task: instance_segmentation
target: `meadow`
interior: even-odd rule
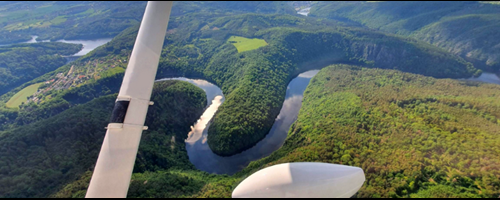
[[[264,40],[255,38],[251,39],[243,37],[235,36],[231,36],[228,40],[228,42],[232,43],[237,49],[239,53],[259,48],[260,47],[268,45],[268,43]]]
[[[18,108],[18,106],[27,101],[27,97],[28,97],[34,94],[38,89],[42,83],[36,83],[38,84],[33,84],[23,89],[17,93],[6,103],[6,107],[11,108]]]

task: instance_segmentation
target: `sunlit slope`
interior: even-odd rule
[[[388,35],[360,28],[348,27],[343,23],[325,19],[321,20],[288,15],[269,15],[247,14],[224,17],[214,17],[209,13],[195,13],[173,18],[169,25],[169,29],[156,78],[183,76],[206,79],[218,85],[224,92],[226,100],[219,108],[209,129],[208,142],[213,151],[224,156],[233,155],[252,147],[268,133],[281,107],[285,94],[287,84],[296,74],[310,69],[319,68],[337,62],[353,63],[367,67],[388,68],[442,78],[467,78],[479,73],[471,64],[460,58],[426,43]],[[138,26],[124,32],[112,41],[79,60],[83,62],[116,54],[120,55],[132,48]],[[83,103],[106,92],[116,92],[120,81],[110,81],[118,78],[118,75],[100,80],[103,85],[95,84],[90,91],[76,89],[63,96],[66,101]],[[232,36],[263,39],[269,44],[250,51],[239,52],[235,46],[226,40]],[[61,110],[68,104],[60,100]],[[50,106],[46,104],[44,109],[51,111]]]
[[[112,37],[129,27],[140,22],[147,2],[57,2],[10,2],[0,5],[0,44],[19,42],[29,40],[33,34],[39,36],[38,40],[79,39],[90,39],[97,38]]]
[[[290,130],[284,146],[266,158],[253,162],[242,171],[232,176],[222,175],[210,175],[186,166],[134,174],[127,197],[226,197],[230,197],[233,190],[242,180],[258,170],[276,164],[290,162],[322,162],[357,166],[363,168],[367,181],[355,197],[483,197],[496,198],[499,194],[499,164],[497,143],[500,132],[500,106],[497,100],[500,95],[500,86],[496,85],[434,78],[391,70],[361,68],[343,65],[335,65],[323,69],[312,80],[305,93],[303,104],[296,123]],[[55,197],[84,197],[92,172],[87,172],[81,179],[73,182],[57,193]],[[187,157],[179,156],[177,162],[187,162]],[[175,153],[188,155],[185,150]],[[170,146],[160,146],[159,149],[168,149]],[[180,145],[185,143],[176,141]]]
[[[251,147],[264,138],[271,128],[283,102],[288,81],[301,72],[311,69],[317,69],[336,62],[352,63],[366,67],[388,68],[442,78],[466,78],[478,73],[478,70],[464,60],[445,51],[425,43],[360,28],[341,26],[345,24],[327,19],[321,20],[296,16],[275,14],[271,15],[243,14],[226,17],[215,17],[210,13],[194,13],[171,19],[164,49],[160,60],[157,78],[180,76],[205,79],[218,85],[224,92],[226,100],[219,108],[210,127],[208,135],[208,143],[213,151],[224,156],[234,155]],[[26,124],[51,116],[73,105],[84,103],[96,97],[118,91],[122,73],[118,73],[113,76],[100,79],[91,85],[59,93],[49,102],[40,104],[30,112],[20,111],[14,121],[9,117],[5,126],[14,127],[19,123]],[[115,55],[127,54],[131,50],[138,26],[125,31],[110,42],[78,61],[82,63]],[[235,46],[226,40],[232,36],[263,39],[269,44],[250,51],[239,52]],[[281,24],[286,27],[275,27]]]
[[[1,95],[22,84],[64,65],[67,61],[62,55],[71,55],[76,53],[81,50],[82,46],[79,44],[67,44],[57,42],[59,43],[20,44],[4,47],[0,47],[0,95]]]
[[[0,44],[26,41],[30,39],[32,34],[39,36],[38,40],[79,39],[107,38],[115,36],[127,28],[140,23],[146,6],[146,2],[134,1],[122,1],[118,2],[110,1],[69,2],[54,1],[50,2],[5,2],[0,5]],[[256,13],[271,13],[294,14],[294,10],[287,2],[279,1],[227,1],[223,2],[211,1],[201,1],[197,2],[191,1],[189,2],[174,2],[171,14],[172,18],[180,16],[189,13],[211,12],[212,14],[217,15],[228,12],[238,14],[253,12]]]
[[[466,82],[447,79],[438,79],[390,70],[360,68],[343,65],[335,65],[321,70],[312,80],[305,92],[302,106],[297,120],[291,129],[284,146],[269,157],[252,164],[248,168],[287,162],[315,161],[351,165],[363,168],[367,181],[356,196],[361,197],[483,197],[496,198],[500,193],[500,163],[498,146],[500,130],[500,85]]]
[[[493,71],[500,69],[500,51],[498,47],[500,43],[500,6],[496,4],[473,2],[453,2],[448,2],[334,2],[321,2],[311,9],[310,16],[353,20],[371,28],[421,39],[465,58],[480,68]]]
[[[319,31],[307,31],[291,28],[271,28],[256,32],[257,38],[262,38],[270,45],[254,50],[237,54],[230,52],[231,48],[223,47],[227,49],[215,53],[208,66],[200,66],[205,68],[205,77],[215,80],[227,95],[225,103],[220,107],[209,130],[208,142],[212,150],[218,154],[226,156],[233,155],[251,147],[266,135],[279,111],[286,84],[295,73],[337,62],[359,63],[367,67],[387,68],[439,77],[466,77],[474,75],[477,71],[467,62],[432,46],[419,42],[368,31],[360,29],[343,29]],[[209,41],[204,41],[194,45],[206,46]],[[307,62],[317,62],[319,63],[303,64]],[[218,71],[227,71],[223,75]]]
[[[46,197],[62,189],[64,185],[75,180],[88,170],[93,170],[106,131],[106,127],[116,98],[116,94],[98,98],[84,104],[69,109],[55,116],[27,125],[0,133],[0,197]],[[155,84],[151,100],[156,104],[149,109],[145,125],[150,128],[143,133],[134,170],[138,172],[151,171],[178,166],[194,168],[189,161],[183,143],[191,126],[201,115],[206,103],[206,97],[203,91],[190,83],[178,81],[166,81]],[[163,145],[167,148],[156,148]]]
[[[18,108],[18,106],[27,101],[27,97],[28,97],[34,94],[38,89],[42,83],[37,83],[39,84],[34,84],[27,87],[17,93],[6,103],[6,107],[11,108]]]
[[[261,39],[255,38],[251,39],[237,36],[231,36],[228,40],[228,42],[233,44],[237,49],[239,53],[259,48],[260,47],[268,45],[266,41]]]

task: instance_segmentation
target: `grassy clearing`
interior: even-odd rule
[[[114,75],[118,73],[122,73],[125,72],[125,69],[121,67],[114,67],[116,68],[111,68],[105,71],[101,74],[101,77],[106,77]]]
[[[235,36],[231,36],[228,40],[228,42],[232,43],[237,49],[239,53],[259,48],[260,47],[268,45],[268,43],[264,40],[255,38],[251,39],[243,37]]]
[[[66,18],[63,16],[59,16],[55,18],[50,21],[50,23],[54,24],[55,25],[62,23],[66,21]]]
[[[22,103],[27,101],[27,97],[33,95],[38,89],[42,83],[38,83],[29,86],[23,89],[17,93],[6,103],[6,107],[11,108],[18,108]]]

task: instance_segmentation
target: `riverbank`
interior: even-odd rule
[[[276,118],[274,123],[270,131],[265,138],[249,149],[235,155],[227,157],[223,157],[215,154],[209,147],[207,141],[208,131],[211,121],[219,106],[223,103],[225,99],[220,88],[204,80],[196,80],[185,78],[170,78],[157,80],[157,81],[170,80],[181,80],[189,82],[204,90],[207,96],[207,107],[200,119],[191,127],[191,132],[189,132],[186,141],[186,149],[191,163],[199,170],[211,173],[231,175],[243,169],[251,162],[262,158],[268,156],[273,152],[277,150],[283,145],[288,133],[290,127],[296,119],[302,103],[303,94],[310,80],[320,70],[311,70],[300,74],[289,82],[286,93],[285,99],[279,114]]]

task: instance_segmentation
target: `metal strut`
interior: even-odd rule
[[[145,129],[144,124],[149,105],[153,105],[150,99],[159,61],[172,6],[172,1],[149,1],[147,5],[123,80],[110,123],[108,125],[107,130],[88,189],[86,194],[86,198],[100,198],[104,197],[125,198],[127,194],[134,165],[139,145],[142,132]]]

